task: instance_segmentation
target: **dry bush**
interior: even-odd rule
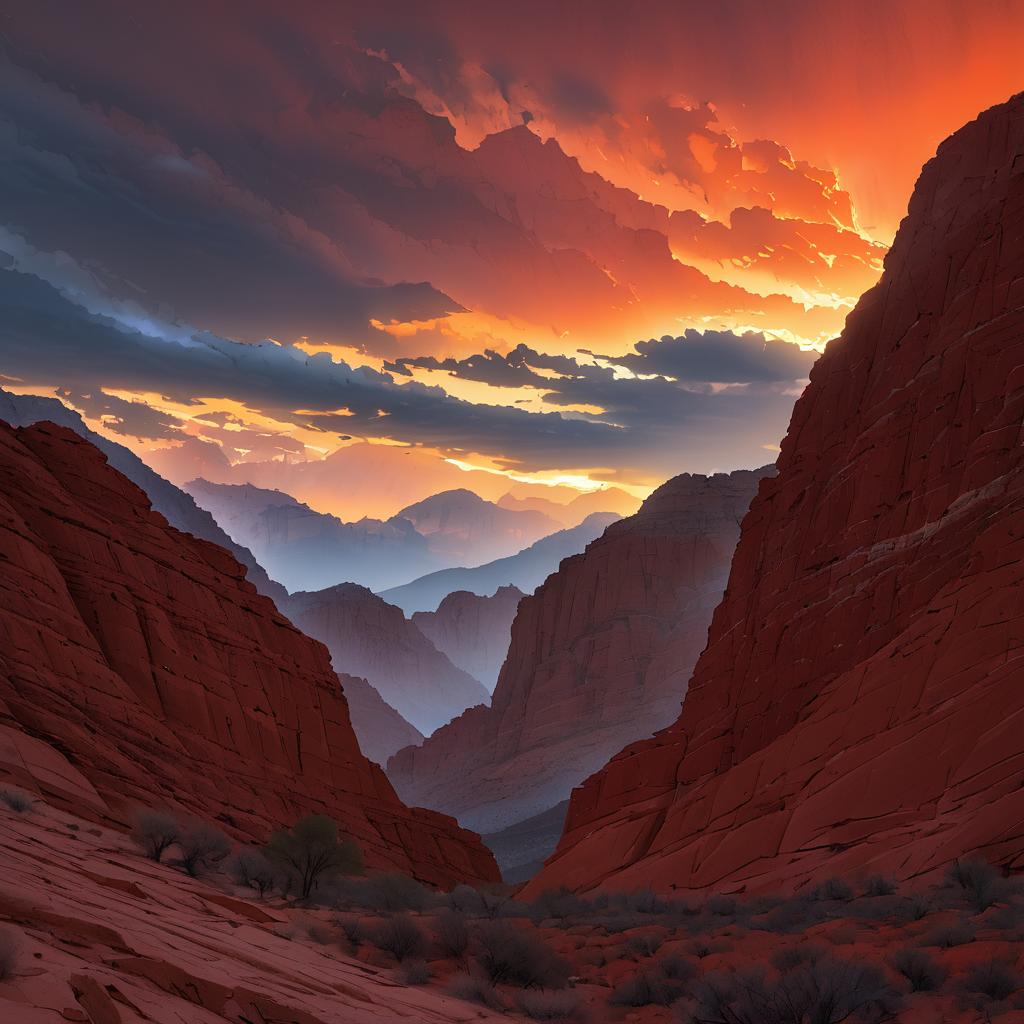
[[[141,809],[134,814],[131,834],[131,838],[143,851],[147,857],[159,863],[167,849],[179,840],[180,827],[175,817],[168,812],[151,809]]]
[[[552,950],[536,935],[503,921],[486,922],[479,928],[476,938],[476,961],[492,984],[506,983],[525,988],[563,988],[567,983],[570,972],[570,965]]]
[[[411,986],[419,986],[428,984],[432,976],[429,966],[423,959],[415,959],[406,961],[403,966],[402,976],[405,984]]]
[[[626,948],[629,952],[642,957],[653,956],[660,948],[664,940],[663,935],[657,932],[642,932],[629,936],[626,942]]]
[[[367,932],[361,920],[356,916],[348,915],[346,916],[337,916],[332,919],[332,923],[342,932],[353,951],[367,938]]]
[[[329,927],[322,922],[314,919],[307,921],[305,926],[308,937],[313,941],[320,945],[327,945],[334,940],[334,935]]]
[[[322,881],[336,875],[362,872],[362,855],[354,841],[340,834],[336,823],[324,815],[309,815],[299,820],[292,829],[281,829],[273,835],[264,850],[266,858],[290,879],[301,899],[307,900]]]
[[[864,886],[864,895],[867,897],[881,897],[895,895],[897,891],[897,883],[892,879],[886,876],[880,875],[873,875],[866,880]]]
[[[409,959],[422,958],[425,954],[427,945],[426,936],[416,921],[407,914],[399,913],[383,921],[374,932],[372,941],[379,949],[392,954],[399,963]]]
[[[427,904],[430,894],[419,882],[409,876],[396,872],[377,874],[366,880],[367,909],[385,912],[406,911],[422,911]]]
[[[19,957],[21,944],[20,936],[13,928],[0,928],[0,982],[10,980],[14,975]]]
[[[782,974],[816,962],[825,956],[825,949],[816,943],[808,942],[803,942],[796,945],[777,950],[771,957],[771,964]]]
[[[927,992],[936,991],[942,987],[947,975],[945,969],[928,954],[919,949],[905,948],[894,953],[890,960],[891,967],[908,981],[913,992]]]
[[[261,851],[253,847],[244,847],[238,851],[229,863],[229,871],[236,884],[253,889],[261,899],[274,887],[275,881],[274,868]]]
[[[0,788],[0,801],[11,810],[19,814],[31,811],[35,804],[35,800],[28,792],[16,787],[6,786]]]
[[[851,900],[854,895],[852,887],[840,877],[835,876],[824,880],[812,891],[812,898],[821,901],[838,901],[845,902]]]
[[[210,823],[196,820],[189,823],[184,827],[178,837],[177,842],[181,855],[181,864],[189,875],[195,877],[218,866],[228,855],[231,849],[231,841],[223,831]]]
[[[682,986],[668,979],[656,976],[645,971],[640,972],[615,987],[609,997],[609,1004],[637,1008],[651,1005],[660,1006],[670,1006],[684,994]]]
[[[980,913],[1007,896],[1008,886],[997,870],[991,864],[979,859],[972,860],[954,862],[949,873],[950,880],[959,887],[975,910]]]
[[[450,993],[457,998],[478,1004],[500,1012],[506,1009],[505,1001],[493,984],[485,978],[466,973],[460,973],[453,979],[450,989]]]
[[[697,972],[693,963],[675,954],[668,954],[659,959],[656,965],[656,969],[663,978],[678,982],[687,982],[696,977]]]
[[[937,927],[928,932],[921,940],[921,944],[925,946],[933,946],[946,949],[970,943],[975,941],[976,935],[974,928],[966,921],[958,921],[947,925]]]
[[[525,1016],[533,1020],[550,1021],[579,1020],[583,1012],[582,1001],[575,992],[567,990],[548,992],[549,991],[524,990],[517,995],[516,1002],[517,1009]]]
[[[965,990],[971,994],[980,995],[994,1002],[1001,1002],[1008,999],[1024,987],[1024,980],[1013,965],[1002,961],[993,959],[973,965],[966,972],[962,983]]]
[[[469,930],[463,915],[453,910],[444,910],[435,919],[435,929],[438,947],[445,957],[457,959],[464,957],[469,947],[470,939]]]

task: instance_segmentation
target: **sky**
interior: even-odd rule
[[[352,517],[396,512],[395,473],[403,476],[402,503],[462,480],[484,494],[517,488],[559,497],[610,484],[640,496],[672,474],[752,468],[771,461],[817,352],[840,331],[847,311],[877,279],[921,165],[950,131],[1019,89],[1024,3],[1007,0],[608,2],[248,3],[37,2],[0,15],[0,385],[59,397],[173,480],[286,481],[319,508]]]

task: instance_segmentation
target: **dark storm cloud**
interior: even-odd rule
[[[327,430],[418,441],[450,451],[470,451],[551,468],[587,460],[595,447],[623,451],[633,443],[623,431],[607,424],[469,403],[449,397],[442,389],[413,382],[397,385],[388,374],[335,362],[326,354],[311,356],[297,349],[272,343],[245,344],[205,334],[182,340],[140,333],[107,316],[90,313],[38,277],[4,269],[0,273],[0,364],[8,375],[37,384],[61,385],[74,395],[93,394],[99,389],[157,392],[173,401],[189,403],[200,397],[230,398],[280,420]]]
[[[84,392],[58,388],[56,392],[58,397],[93,419],[104,419],[107,430],[127,436],[150,439],[179,438],[182,424],[178,418],[164,413],[142,402],[125,400],[98,390]]]

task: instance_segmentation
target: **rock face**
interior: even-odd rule
[[[744,523],[729,582],[677,723],[658,737],[626,749],[574,794],[559,851],[533,885],[770,887],[863,868],[911,877],[973,852],[1017,869],[1024,865],[1024,700],[1022,646],[1024,639],[1024,201],[1024,95],[988,111],[947,140],[923,170],[879,284],[867,293],[815,367],[782,447],[776,479],[763,486]]]
[[[364,678],[338,673],[348,705],[352,725],[358,739],[360,748],[369,759],[383,766],[394,753],[408,745],[417,745],[423,741],[423,734],[410,723],[394,708],[383,699],[375,688]]]
[[[446,596],[435,612],[415,612],[411,618],[412,622],[457,666],[470,674],[492,692],[508,650],[512,624],[519,602],[525,595],[515,586],[500,587],[491,597],[482,597],[466,591],[459,591]]]
[[[411,523],[419,534],[427,538],[433,552],[446,560],[447,564],[474,565],[515,554],[540,539],[560,529],[561,523],[539,511],[531,509],[509,509],[485,500],[468,489],[456,489],[439,493],[401,510],[397,516]]]
[[[330,813],[359,842],[369,863],[403,870],[435,883],[496,876],[493,860],[476,839],[443,816],[407,808],[399,801],[382,771],[362,755],[351,726],[346,702],[323,647],[296,630],[245,578],[244,568],[222,548],[173,529],[134,484],[108,466],[98,449],[66,429],[43,423],[16,430],[0,423],[0,729],[0,772],[49,800],[103,820],[125,822],[133,805],[167,805],[220,822],[236,836],[263,840],[271,829],[312,811]]]
[[[595,513],[588,516],[579,526],[549,535],[514,555],[472,568],[452,568],[431,573],[406,585],[381,592],[381,596],[410,614],[419,611],[434,611],[448,594],[462,590],[483,596],[493,595],[499,587],[511,585],[526,593],[532,593],[548,575],[556,570],[561,560],[583,550],[588,543],[601,535],[605,528],[620,517],[613,513]]]
[[[451,663],[400,610],[359,585],[345,583],[319,592],[293,594],[285,606],[289,616],[298,626],[327,645],[336,671],[365,677],[380,695],[422,734],[429,734],[469,707],[487,701],[488,693],[478,681]]]
[[[365,519],[351,524],[319,512],[282,491],[245,484],[218,484],[197,478],[186,485],[187,490],[235,540],[251,549],[270,572],[290,590],[316,590],[349,580],[376,589],[392,586],[445,563],[430,551],[427,541],[408,520],[397,517],[387,521]]]
[[[613,524],[581,554],[568,559],[531,597],[522,599],[512,629],[511,644],[489,707],[472,708],[419,747],[399,751],[387,766],[398,791],[420,805],[442,809],[482,832],[496,832],[552,807],[626,742],[649,734],[675,720],[688,675],[704,646],[711,615],[723,592],[742,517],[765,470],[710,477],[682,475],[659,487],[635,515]]]
[[[234,541],[207,510],[198,506],[191,496],[155,472],[130,450],[89,429],[79,414],[56,399],[33,395],[17,395],[0,389],[0,419],[13,426],[26,426],[42,421],[49,421],[71,429],[101,450],[107,457],[110,464],[145,492],[155,510],[159,512],[177,529],[226,548],[248,569],[247,577],[259,591],[277,601],[286,596],[286,590],[276,581],[271,579],[249,549]]]

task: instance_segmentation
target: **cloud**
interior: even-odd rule
[[[55,395],[67,404],[71,405],[90,418],[102,420],[107,431],[122,435],[145,439],[177,439],[181,436],[182,420],[162,412],[140,401],[125,400],[98,390],[85,393],[70,390],[66,388],[57,388]]]

